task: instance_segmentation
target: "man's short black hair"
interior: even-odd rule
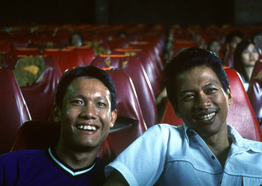
[[[75,68],[69,70],[64,73],[60,80],[56,90],[55,100],[57,105],[61,108],[62,108],[63,100],[67,90],[67,88],[73,80],[79,77],[83,77],[84,76],[94,78],[99,80],[109,89],[111,97],[111,111],[115,110],[117,106],[117,95],[115,86],[113,81],[107,72],[97,67],[89,65],[90,66],[79,66]]]
[[[169,100],[174,106],[177,105],[177,97],[176,93],[177,83],[177,79],[178,75],[179,75],[186,71],[199,66],[206,66],[211,68],[216,74],[222,85],[225,92],[228,93],[229,83],[226,73],[222,65],[222,60],[214,53],[210,51],[204,49],[196,48],[198,47],[193,47],[183,51],[180,53],[165,65],[164,71],[165,75],[165,83]]]

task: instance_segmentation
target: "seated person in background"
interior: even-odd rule
[[[82,42],[83,42],[81,35],[77,33],[74,33],[70,36],[69,41],[69,46],[73,46],[77,47],[82,46]]]
[[[128,37],[128,33],[126,31],[122,30],[121,30],[117,33],[117,37],[122,38],[127,38]]]
[[[262,51],[262,32],[258,32],[254,34],[252,41],[253,42],[255,46],[258,50],[261,55]]]
[[[156,125],[150,128],[140,137],[124,151],[110,164],[105,169],[106,176],[108,176],[105,186],[114,185],[127,185],[136,186],[140,185],[187,186],[198,185],[196,186],[219,185],[233,186],[246,184],[249,185],[262,185],[262,143],[245,139],[241,137],[239,133],[227,124],[227,118],[229,107],[233,101],[228,79],[219,57],[209,51],[193,47],[183,51],[165,65],[165,80],[168,96],[171,103],[177,116],[183,119],[185,125],[176,127],[166,124]]]
[[[242,40],[237,46],[234,52],[234,56],[233,58],[234,60],[233,67],[240,75],[242,79],[245,90],[248,91],[249,85],[254,67],[255,63],[259,60],[259,53],[258,51],[252,42],[248,40]]]
[[[207,50],[209,50],[213,52],[218,56],[219,56],[219,53],[221,49],[221,45],[219,40],[217,38],[213,38],[211,39],[210,39],[207,45]]]
[[[226,45],[227,49],[225,53],[224,59],[224,63],[226,66],[233,67],[233,54],[236,47],[238,43],[239,43],[244,39],[244,35],[240,31],[236,30],[234,31],[233,31],[226,35]]]
[[[61,126],[61,131],[59,141],[57,145],[48,149],[26,150],[16,151],[9,153],[0,156],[0,185],[82,185],[90,185],[94,186],[103,185],[105,180],[104,171],[105,164],[102,159],[95,157],[98,151],[101,143],[105,140],[109,132],[109,128],[113,126],[117,116],[116,105],[116,90],[113,82],[109,75],[104,71],[98,68],[91,66],[84,66],[82,67],[77,67],[72,70],[65,73],[62,77],[58,85],[55,97],[56,101],[54,112],[54,118],[55,122],[60,122]]]
[[[236,30],[234,31],[233,31],[227,34],[226,37],[226,41],[227,49],[229,49],[231,47],[236,48],[237,44],[241,42],[244,38],[244,36],[242,32],[237,30]]]

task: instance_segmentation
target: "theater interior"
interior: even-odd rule
[[[10,0],[0,2],[0,81],[1,85],[0,108],[0,154],[18,150],[34,148],[45,148],[56,143],[58,139],[59,126],[53,123],[52,113],[53,97],[59,80],[66,69],[73,67],[85,65],[92,65],[105,69],[109,74],[115,83],[118,94],[117,110],[119,116],[116,123],[116,127],[110,131],[111,142],[104,141],[98,156],[111,161],[147,129],[158,123],[166,123],[177,126],[183,124],[182,120],[175,115],[172,107],[165,93],[163,69],[166,63],[186,48],[193,47],[207,48],[209,40],[213,38],[219,40],[221,49],[218,54],[222,60],[231,86],[234,102],[229,111],[228,122],[232,124],[240,134],[246,138],[262,142],[262,136],[260,127],[262,115],[262,67],[260,59],[256,63],[249,86],[249,91],[245,91],[239,74],[229,65],[232,61],[233,52],[227,47],[226,36],[231,32],[237,30],[241,32],[245,39],[252,41],[254,33],[262,32],[262,3],[258,0],[245,1],[241,0],[217,1],[201,0],[190,0],[186,1],[172,0],[89,0],[79,0],[73,1],[69,0],[21,1]],[[78,33],[82,42],[76,46],[72,45],[70,35]]]

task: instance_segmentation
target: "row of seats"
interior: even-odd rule
[[[46,62],[47,58],[53,61],[53,73],[58,72],[57,77],[61,77],[61,73],[65,69],[69,67],[86,64],[94,65],[105,69],[115,82],[118,95],[117,106],[119,117],[107,140],[103,144],[99,156],[110,161],[121,152],[147,129],[159,121],[175,125],[181,125],[182,121],[176,117],[168,100],[162,110],[164,110],[163,116],[157,116],[155,98],[163,88],[163,66],[168,57],[164,57],[161,47],[166,46],[163,37],[162,32],[159,34],[149,34],[138,42],[130,42],[128,47],[113,48],[110,55],[96,55],[91,58],[92,54],[86,56],[87,61],[80,64],[66,63],[74,59],[77,61],[75,56],[67,60],[66,54],[70,51],[74,51],[74,55],[79,55],[75,52],[80,48],[68,48],[61,50],[53,50],[54,53],[43,53],[48,51],[39,52],[43,56]],[[23,101],[24,107],[18,106],[19,114],[27,113],[28,118],[22,121],[15,121],[9,118],[12,124],[18,123],[16,133],[20,127],[20,131],[16,139],[5,137],[0,142],[10,140],[9,145],[0,144],[6,147],[1,153],[6,153],[15,139],[15,143],[12,150],[17,150],[31,148],[43,148],[55,143],[59,132],[59,127],[51,121],[47,123],[34,120],[30,118],[30,106],[27,101]],[[260,141],[262,140],[260,130],[252,109],[249,102],[238,75],[233,69],[226,68],[233,94],[234,99],[234,103],[230,108],[229,118],[228,123],[232,124],[244,137]],[[13,55],[39,55],[39,53],[11,53],[16,49],[12,49],[9,53],[4,54],[6,58],[5,63],[7,68],[15,67],[15,63],[10,61],[20,58]],[[20,92],[20,99],[24,100],[28,99],[21,92],[22,86],[20,90],[15,81],[9,84],[14,84]],[[170,48],[174,49],[176,47],[167,47],[166,56],[170,56]],[[3,71],[11,71],[6,69],[0,69],[0,77]],[[5,128],[3,131],[9,132],[9,128]],[[85,54],[87,50],[82,50],[84,56]],[[40,107],[35,104],[35,110]],[[28,106],[29,109],[21,109]],[[194,45],[200,46],[198,42]],[[53,84],[53,94],[55,89]],[[236,117],[238,120],[232,120]],[[49,117],[53,114],[49,113]],[[0,117],[4,118],[4,114]],[[48,71],[47,69],[44,74]],[[31,121],[25,122],[27,120]],[[44,139],[49,138],[49,140]]]
[[[163,61],[159,50],[161,41],[153,36],[147,36],[144,41],[134,42],[130,42],[128,47],[120,47],[112,51],[111,55],[97,55],[93,49],[86,46],[76,48],[69,46],[64,49],[49,49],[41,50],[38,48],[12,48],[11,51],[2,55],[2,61],[6,69],[0,69],[0,77],[2,71],[15,69],[16,65],[20,58],[41,55],[44,61],[49,68],[44,71],[42,81],[31,86],[25,87],[19,87],[22,93],[21,97],[28,108],[27,112],[31,117],[28,122],[22,121],[12,120],[18,129],[22,126],[19,132],[12,150],[17,150],[29,148],[42,148],[47,146],[38,146],[44,142],[48,146],[57,141],[57,136],[59,132],[57,124],[52,129],[52,115],[51,108],[53,101],[53,97],[58,81],[61,76],[62,72],[71,67],[82,65],[93,65],[106,69],[114,81],[118,94],[117,107],[119,116],[114,127],[105,143],[101,148],[105,147],[99,156],[103,156],[105,151],[114,156],[120,153],[149,127],[157,123],[157,114],[155,98],[156,94],[161,91],[162,79]],[[14,138],[5,138],[11,143],[5,145],[6,148],[1,153],[7,152],[11,148],[10,144],[14,141]],[[48,119],[50,120],[47,125],[47,128],[42,130],[43,122]],[[50,136],[46,135],[48,130],[53,130],[50,134]],[[9,128],[3,131],[11,132]],[[107,148],[112,144],[113,148]],[[17,87],[17,82],[13,82]],[[12,132],[16,134],[17,130]],[[48,140],[44,139],[51,138]]]

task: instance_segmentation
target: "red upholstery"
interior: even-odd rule
[[[0,69],[0,86],[2,87],[0,93],[1,93],[0,100],[0,116],[1,120],[0,131],[0,154],[6,153],[9,152],[15,139],[17,133],[21,125],[26,121],[31,119],[28,109],[23,97],[16,80],[14,75],[10,70],[6,69]]]
[[[60,131],[60,124],[48,121],[42,121],[30,120],[32,121],[25,122],[20,128],[13,145],[11,151],[23,150],[28,149],[46,149],[52,146],[54,146],[58,143]],[[100,149],[97,155],[99,157],[105,160],[106,161],[110,162],[116,157],[110,137],[108,136],[105,141],[101,144]]]
[[[136,48],[143,49],[149,55],[153,62],[156,66],[158,71],[159,77],[159,78],[163,78],[163,61],[162,63],[161,58],[159,52],[157,48],[157,46],[155,46],[149,42],[145,41],[140,41],[138,42],[134,42],[130,43],[129,47],[132,48]]]
[[[11,50],[11,44],[6,41],[0,41],[0,52],[1,54],[4,53],[12,51]]]
[[[116,87],[117,93],[117,106],[118,116],[122,116],[130,118],[137,121],[135,123],[115,132],[110,133],[110,136],[113,143],[116,154],[117,155],[118,155],[137,138],[146,130],[146,125],[143,118],[138,100],[135,91],[131,78],[123,71],[121,70],[108,70],[107,72],[113,80]]]
[[[85,65],[90,65],[90,64],[94,58],[95,58],[96,54],[94,50],[94,49],[84,46],[76,47],[69,46],[66,48],[71,48],[77,51],[77,53],[81,56],[82,60]]]
[[[74,50],[67,49],[63,50],[55,49],[45,49],[42,54],[45,55],[49,55],[53,56],[53,57],[57,63],[62,73],[67,69],[71,67],[80,66],[84,65],[84,64],[80,55]]]
[[[134,84],[142,112],[146,123],[147,127],[151,127],[157,123],[157,108],[155,99],[153,91],[150,83],[142,65],[137,57],[134,57],[122,55],[104,55],[100,56],[97,56],[90,65],[96,66],[102,68],[118,68],[124,70],[131,78]],[[110,64],[106,64],[106,60],[110,60]],[[127,63],[124,66],[123,63]]]
[[[40,120],[44,120],[48,119],[52,106],[54,93],[57,85],[61,76],[61,72],[57,64],[54,60],[52,56],[45,56],[44,60],[47,66],[50,66],[43,73],[43,78],[40,82],[36,83],[31,86],[22,87],[20,88],[29,109],[32,119]],[[13,69],[14,69],[15,65],[19,59],[20,57],[13,56],[11,60],[10,58],[8,65],[8,68]]]
[[[244,88],[243,86],[239,75],[234,69],[230,68],[225,68],[229,81],[232,92],[233,99],[233,103],[229,108],[229,112],[228,116],[227,123],[234,127],[242,136],[248,139],[259,141],[262,141],[262,136],[260,128],[255,115],[251,106],[248,98]],[[173,110],[172,105],[168,102],[165,112],[161,121],[161,123],[168,123],[174,125],[181,125],[183,124],[182,119],[178,118],[171,110]]]
[[[248,96],[253,109],[255,114],[257,118],[262,118],[262,63],[261,61],[257,61],[254,67],[254,68],[248,92]]]
[[[153,62],[150,57],[146,52],[141,49],[123,48],[121,49],[116,49],[110,54],[114,55],[116,54],[120,55],[124,54],[125,55],[135,56],[138,57],[145,70],[151,85],[153,90],[154,94],[161,91],[161,87],[162,79],[161,75],[159,74],[159,70]]]
[[[39,55],[42,53],[37,49],[39,48],[17,48],[10,51],[11,55]]]
[[[175,43],[173,44],[171,54],[172,58],[176,57],[180,52],[187,48],[194,47],[200,47],[200,44],[196,43],[195,43],[191,41],[192,42],[179,43]]]

